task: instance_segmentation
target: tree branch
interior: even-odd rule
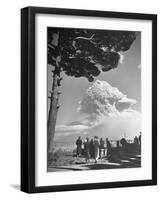
[[[95,35],[94,33],[90,38],[84,37],[83,36],[77,37],[73,39],[72,45],[76,50],[76,46],[74,45],[76,45],[76,41],[74,40],[82,39],[83,40],[87,40],[94,44],[96,43],[92,42],[92,40]]]
[[[90,38],[85,37],[81,36],[74,38],[74,40],[81,39],[88,40],[92,40],[95,35],[94,33]]]

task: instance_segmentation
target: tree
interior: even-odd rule
[[[120,58],[121,52],[127,51],[130,47],[133,42],[136,38],[137,33],[130,31],[94,30],[90,29],[80,29],[58,28],[48,28],[48,65],[53,66],[53,80],[51,93],[50,100],[50,106],[48,120],[48,152],[52,151],[52,145],[54,136],[57,113],[60,106],[59,103],[59,95],[61,94],[59,89],[62,79],[61,74],[62,70],[66,75],[75,77],[77,78],[82,77],[86,77],[90,83],[93,81],[95,77],[99,75],[101,71],[106,72],[112,69],[117,67]]]

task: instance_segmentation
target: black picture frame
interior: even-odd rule
[[[138,186],[157,185],[157,15],[151,14],[126,13],[120,12],[114,12],[87,10],[64,9],[56,8],[34,7],[28,7],[21,9],[21,190],[28,193],[49,192],[53,192],[74,190],[97,189],[110,188],[125,187]],[[46,186],[36,187],[35,184],[35,119],[35,93],[36,91],[35,84],[35,21],[35,14],[58,14],[63,15],[82,16],[98,17],[113,18],[132,19],[145,20],[152,20],[152,179],[148,180],[129,181],[121,182],[114,182],[83,184],[72,185],[50,186]]]

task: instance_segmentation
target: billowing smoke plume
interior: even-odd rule
[[[125,133],[128,138],[132,138],[140,131],[141,127],[141,114],[133,109],[132,106],[136,104],[136,100],[128,98],[128,97],[116,88],[111,86],[108,82],[96,80],[92,85],[92,86],[87,89],[82,99],[79,103],[78,111],[84,116],[81,120],[72,122],[68,124],[62,126],[58,126],[56,130],[58,136],[65,136],[76,137],[78,134],[83,135],[87,135],[88,137],[92,137],[97,134],[99,137],[108,137],[111,139],[120,139]]]
[[[101,81],[97,80],[92,86],[88,88],[82,100],[83,101],[78,102],[80,103],[80,106],[78,110],[79,112],[92,115],[101,116],[113,114],[120,114],[118,113],[124,110],[131,110],[132,104],[133,106],[136,102],[135,100],[127,98],[128,97],[117,89],[118,88],[113,87],[108,83],[104,81]]]

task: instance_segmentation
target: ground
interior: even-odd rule
[[[141,155],[138,151],[136,152],[128,152],[121,150],[114,150],[113,153],[112,158],[110,159],[105,158],[101,159],[98,160],[96,164],[93,159],[90,159],[89,163],[88,161],[87,163],[85,157],[82,156],[77,158],[73,152],[62,152],[61,156],[57,159],[55,157],[55,160],[51,159],[49,163],[48,170],[48,172],[60,171],[64,171],[66,170],[70,171],[79,170],[89,170],[104,169],[108,169],[127,168],[136,168],[141,167]]]

